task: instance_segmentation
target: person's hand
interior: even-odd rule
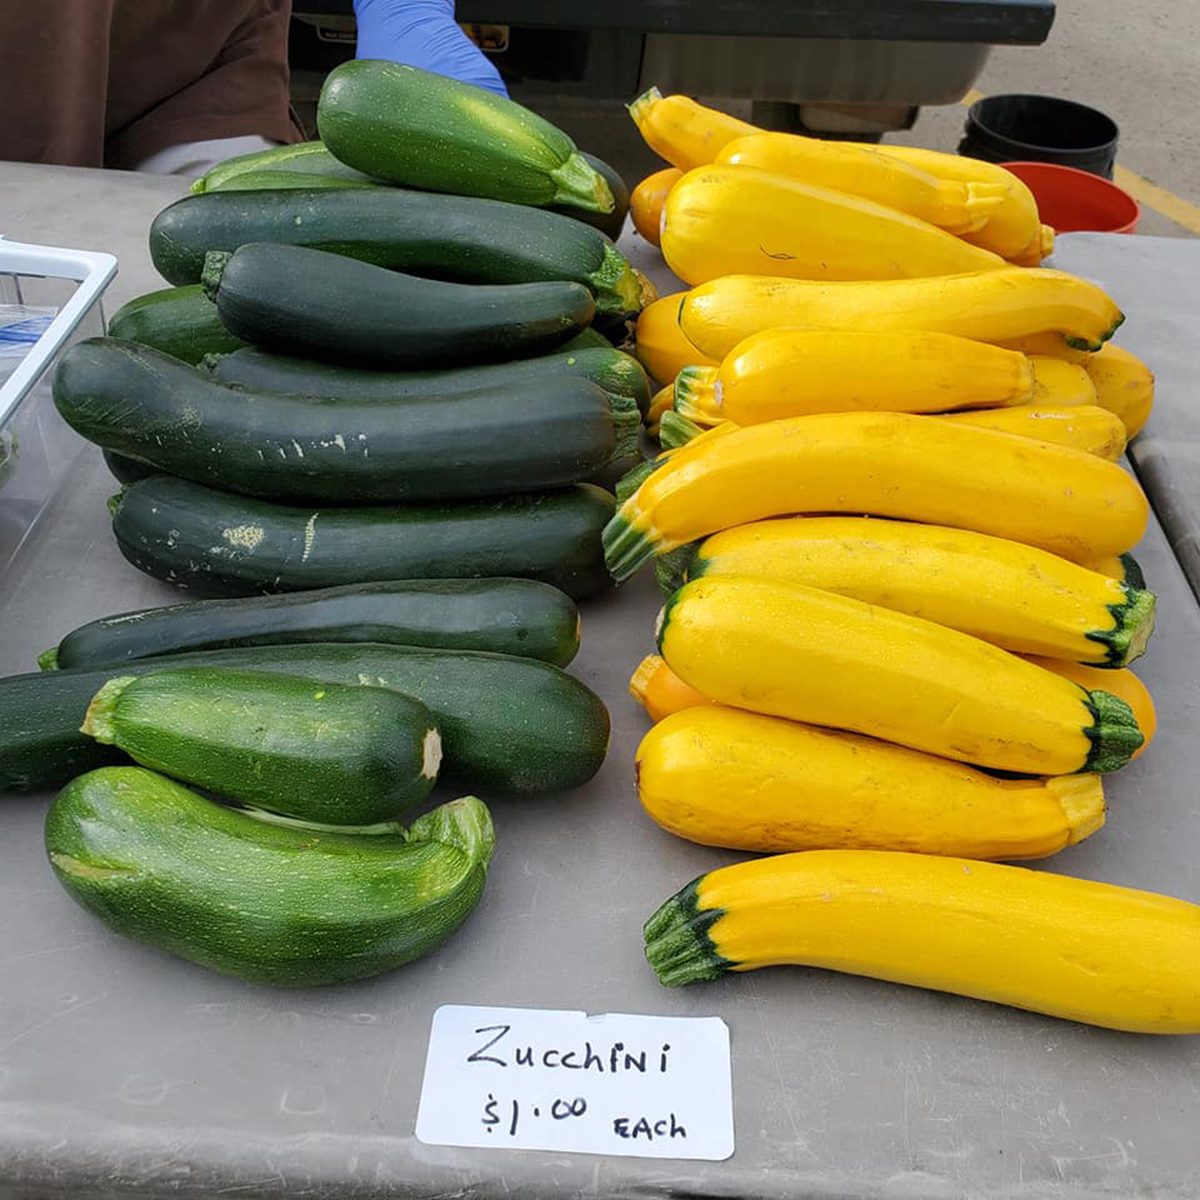
[[[416,67],[482,87],[506,96],[508,91],[495,67],[464,33],[454,20],[454,0],[353,0],[358,29],[356,56],[361,59],[384,59]]]

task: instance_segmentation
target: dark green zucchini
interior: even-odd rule
[[[576,678],[545,662],[506,655],[397,646],[318,643],[227,649],[129,662],[121,667],[122,675],[137,675],[179,666],[224,666],[297,675],[323,682],[385,686],[415,697],[428,707],[441,734],[444,755],[442,779],[470,790],[519,794],[572,789],[591,779],[603,762],[609,738],[609,717],[601,700]],[[79,729],[92,697],[113,674],[111,667],[32,673],[0,679],[0,791],[36,791],[60,785],[78,773],[125,758],[84,736]]]
[[[573,281],[493,285],[471,285],[418,278],[320,250],[267,243],[250,243],[227,255],[216,251],[208,257],[203,284],[215,301],[221,323],[242,339],[267,348],[363,365],[432,367],[502,360],[550,351],[575,336],[590,323],[596,310],[589,290]]]
[[[102,448],[102,456],[107,467],[112,475],[119,483],[128,484],[160,472],[150,465]]]
[[[454,500],[507,495],[579,482],[636,449],[640,423],[634,401],[611,395],[584,378],[563,375],[529,383],[502,396],[488,389],[437,397],[407,397],[386,402],[346,400],[239,390],[148,348],[111,339],[89,339],[68,348],[55,371],[52,395],[59,412],[71,427],[92,442],[175,475],[230,491],[293,503],[387,503],[418,500]]]
[[[323,508],[285,506],[221,492],[161,474],[129,485],[113,502],[113,528],[121,554],[142,571],[202,596],[241,596],[398,579],[513,576],[540,579],[579,599],[611,586],[601,552],[600,532],[615,510],[612,495],[588,484],[497,500],[395,507]]]
[[[418,700],[389,689],[322,683],[296,676],[223,667],[185,667],[108,680],[89,705],[81,730],[101,743],[115,746],[137,763],[235,802],[300,819],[344,827],[395,820],[427,797],[435,782],[441,760],[440,735],[427,708]]]
[[[258,819],[252,814],[212,802],[165,777],[136,767],[113,767],[77,778],[55,798],[46,820],[45,847],[55,875],[75,901],[119,933],[246,982],[277,986],[312,986],[376,976],[429,953],[461,926],[482,895],[495,838],[487,808],[473,796],[454,800],[419,818],[407,831],[373,835],[333,833]]]
[[[254,391],[271,391],[354,400],[388,401],[403,397],[438,397],[492,388],[499,395],[559,375],[575,375],[590,380],[611,394],[633,398],[643,416],[649,406],[651,386],[638,360],[603,341],[602,336],[589,330],[597,344],[560,350],[546,355],[481,366],[437,371],[404,372],[371,370],[278,355],[249,346],[211,362],[212,374],[218,381]]]
[[[409,274],[465,283],[514,284],[542,281],[575,281],[592,291],[598,312],[636,314],[643,307],[641,283],[629,264],[601,232],[583,223],[552,212],[480,198],[445,196],[394,188],[364,190],[294,190],[218,192],[187,197],[165,208],[153,221],[149,237],[151,257],[158,272],[172,284],[199,283],[208,251],[232,252],[247,243],[266,242],[312,247]]]
[[[598,212],[611,212],[615,201],[605,180],[579,153],[565,132],[512,100],[451,78],[399,63],[353,59],[338,66],[326,78],[318,101],[317,122],[322,141],[339,160],[379,180],[429,191],[490,198],[538,206],[565,204]]]
[[[115,313],[108,323],[108,336],[147,345],[190,364],[197,364],[209,354],[224,355],[248,344],[226,329],[221,323],[215,306],[199,284],[158,290],[129,301]]]
[[[588,327],[558,349],[555,353],[588,348],[598,348],[609,349],[613,347],[610,340],[593,327]]]
[[[610,212],[602,213],[583,209],[569,205],[553,205],[549,210],[587,224],[601,231],[615,243],[622,233],[630,202],[630,192],[624,178],[607,162],[587,152],[582,152],[582,157],[605,179],[613,196],[614,206]]]
[[[347,166],[332,155],[320,141],[308,141],[237,156],[217,164],[190,185],[192,194],[230,190],[274,189],[300,187],[344,188],[381,187],[379,183]]]
[[[121,666],[134,659],[227,647],[318,642],[365,642],[490,651],[540,659],[563,667],[573,659],[579,644],[579,612],[570,598],[550,585],[533,580],[498,578],[399,581],[367,584],[242,599],[200,601],[123,613],[90,622],[67,634],[57,646],[38,657],[43,670],[98,666]]]

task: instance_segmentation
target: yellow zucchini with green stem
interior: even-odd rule
[[[663,829],[699,844],[770,853],[815,849],[883,849],[984,859],[1034,859],[1047,857],[1090,836],[1105,824],[1105,801],[1099,775],[1083,774],[1032,780],[1001,780],[965,765],[870,738],[719,706],[690,707],[661,720],[644,736],[636,754],[638,796],[645,810]]]
[[[846,516],[789,518],[759,522],[719,532],[701,542],[682,576],[688,580],[721,576],[753,576],[826,590],[946,626],[1017,653],[1037,654],[1111,668],[1128,665],[1142,654],[1155,626],[1155,595],[1024,544],[971,531],[910,522]]]
[[[786,133],[764,132],[729,141],[715,157],[718,164],[763,169],[826,188],[831,188],[885,205],[956,234],[980,230],[1011,193],[1008,184],[994,181],[954,181],[940,178],[869,145],[825,140]]]
[[[1200,1033],[1200,906],[1172,897],[1020,867],[933,855],[881,851],[827,850],[772,856],[721,868],[698,877],[665,902],[644,925],[646,957],[663,984],[678,986],[772,965],[794,964],[817,967],[967,996],[1112,1029],[1157,1034]]]
[[[1144,754],[1157,729],[1157,715],[1152,696],[1143,682],[1129,668],[1104,669],[1048,657],[1024,655],[1028,661],[1091,690],[1104,690],[1122,699],[1129,705],[1144,739],[1142,745],[1131,755],[1132,760]],[[673,714],[692,707],[714,705],[714,701],[679,678],[660,655],[652,654],[644,657],[632,675],[629,687],[630,694],[644,709],[653,722],[658,722]]]
[[[768,275],[736,274],[714,279],[695,287],[681,299],[678,320],[684,337],[703,354],[719,361],[747,337],[766,329],[787,326],[840,330],[918,330],[940,332],[994,344],[1041,333],[1061,334],[1066,345],[1096,351],[1124,320],[1121,312],[1101,287],[1080,278],[1057,270],[1005,268],[918,279],[863,281],[802,280]]]
[[[669,267],[685,282],[695,285],[721,276],[744,273],[821,280],[876,280],[937,276],[1001,268],[1006,264],[999,256],[972,246],[940,228],[876,202],[753,167],[703,166],[684,175],[671,189],[664,205],[660,235],[661,250]]]
[[[868,514],[963,528],[1023,542],[1083,563],[1128,551],[1143,536],[1149,508],[1137,482],[1120,467],[1087,454],[1027,438],[909,414],[887,413],[839,413],[800,417],[746,427],[718,427],[663,460],[620,507],[603,532],[607,568],[618,581],[627,578],[653,557],[726,528],[788,514]]]
[[[1029,403],[1035,396],[1035,376],[1030,360],[1022,354],[945,333],[904,330],[842,330],[768,328],[739,343],[717,367],[687,366],[675,377],[674,410],[701,425],[727,419],[741,425],[823,412],[868,410],[928,413]]]
[[[977,638],[926,620],[811,587],[748,576],[716,576],[690,581],[671,598],[659,619],[659,652],[677,676],[718,703],[821,726],[847,730],[989,769],[1041,775],[1115,771],[1144,741],[1128,704],[1105,691],[1090,691]]]

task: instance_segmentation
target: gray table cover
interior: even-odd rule
[[[1197,369],[1197,350],[1200,345],[1200,240],[1072,233],[1058,239],[1052,265],[1089,277],[1106,288],[1125,312],[1126,320],[1115,340],[1146,360],[1156,375],[1156,404],[1145,431],[1130,445],[1129,456],[1196,595],[1200,599],[1200,380]]]
[[[574,794],[494,804],[499,846],[484,903],[463,930],[435,956],[377,980],[332,989],[277,992],[240,984],[114,936],[72,902],[54,881],[40,845],[46,796],[0,796],[0,1196],[31,1200],[170,1196],[409,1197],[815,1197],[929,1198],[1194,1196],[1200,1186],[1200,1038],[1164,1039],[1118,1034],[945,995],[804,969],[775,969],[673,992],[660,987],[642,958],[640,922],[664,897],[695,875],[738,856],[686,844],[658,830],[638,808],[631,759],[647,721],[625,691],[631,668],[649,648],[657,595],[645,578],[584,610],[583,649],[572,669],[607,700],[613,716],[612,753],[598,778]],[[723,1164],[441,1148],[417,1143],[413,1131],[427,1036],[434,1008],[449,1002],[723,1017],[731,1027],[737,1152]],[[1147,756],[1111,781],[1109,827],[1046,868],[1200,900],[1196,657],[1200,612],[1157,525],[1138,552],[1161,601],[1160,629],[1140,670],[1159,702],[1159,737]],[[36,654],[79,621],[177,596],[123,563],[112,542],[103,504],[113,485],[91,451],[0,585],[0,672],[29,670]],[[155,286],[144,252],[144,227],[177,184],[87,171],[0,168],[0,228],[15,237],[114,250],[123,263],[115,300]],[[1122,296],[1153,290],[1138,277],[1160,271],[1151,257],[1112,281]],[[1139,345],[1161,361],[1152,326]]]

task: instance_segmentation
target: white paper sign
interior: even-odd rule
[[[547,1150],[661,1158],[723,1160],[734,1151],[729,1030],[721,1018],[674,1018],[620,1014],[589,1016],[584,1012],[446,1005],[434,1013],[416,1127],[417,1139],[429,1144]]]

